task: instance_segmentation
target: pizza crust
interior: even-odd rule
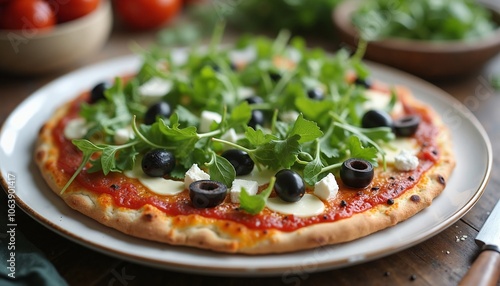
[[[234,253],[257,254],[279,253],[295,251],[355,240],[404,221],[430,205],[433,199],[441,193],[455,165],[454,157],[452,152],[450,132],[434,112],[430,113],[435,123],[440,128],[438,143],[440,154],[439,161],[423,175],[420,181],[413,187],[394,199],[394,205],[380,204],[369,210],[338,221],[315,224],[289,232],[274,229],[266,230],[251,229],[240,223],[203,217],[198,215],[186,215],[171,217],[152,205],[146,205],[136,210],[115,206],[111,196],[107,194],[97,194],[85,189],[74,182],[63,194],[59,193],[71,175],[59,171],[56,162],[60,155],[52,136],[52,131],[69,108],[70,102],[58,109],[54,115],[41,129],[35,149],[34,158],[44,178],[52,190],[57,194],[71,207],[105,225],[132,236],[174,245],[189,246],[221,252]],[[415,108],[428,108],[413,98],[407,90],[400,90],[403,98]]]

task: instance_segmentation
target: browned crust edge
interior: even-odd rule
[[[216,220],[195,215],[187,216],[170,217],[155,207],[148,204],[137,210],[114,206],[111,197],[105,194],[96,194],[87,190],[70,188],[64,194],[60,194],[66,175],[57,172],[56,163],[59,154],[54,144],[51,134],[52,130],[68,108],[69,103],[58,109],[56,113],[41,129],[35,149],[34,157],[43,177],[53,191],[60,196],[71,207],[105,225],[132,236],[175,245],[191,246],[220,252],[256,254],[278,253],[295,251],[350,241],[365,236],[394,225],[411,217],[431,204],[433,199],[441,193],[455,165],[452,149],[450,132],[435,113],[431,113],[440,130],[438,141],[440,152],[440,159],[422,178],[414,187],[395,199],[392,205],[381,204],[365,212],[354,215],[350,218],[328,223],[315,224],[290,232],[274,230],[254,236],[258,238],[255,243],[249,243],[240,239],[248,234],[263,231],[250,229],[239,223]],[[425,107],[408,94],[406,99],[416,106]],[[179,220],[190,220],[187,226],[177,227]],[[416,201],[410,198],[416,194],[420,199]],[[240,234],[235,236],[235,230]]]

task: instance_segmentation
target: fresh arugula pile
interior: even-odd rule
[[[374,0],[364,2],[352,17],[353,24],[359,29],[366,40],[373,40],[392,37],[421,40],[441,41],[454,40],[472,40],[484,37],[492,33],[498,26],[492,19],[491,13],[484,7],[471,0]]]
[[[125,83],[118,77],[113,87],[107,90],[105,99],[92,104],[83,104],[80,115],[92,125],[85,138],[72,141],[83,153],[83,159],[79,169],[67,185],[90,163],[87,173],[100,171],[105,174],[132,169],[138,156],[154,148],[163,148],[174,153],[177,163],[170,176],[181,180],[189,168],[195,163],[209,171],[211,179],[231,186],[235,176],[234,167],[219,154],[226,148],[236,148],[246,151],[255,163],[256,168],[278,170],[289,168],[299,172],[307,184],[312,185],[331,172],[335,172],[347,158],[354,157],[366,159],[376,166],[379,156],[384,154],[378,143],[392,140],[395,136],[388,127],[366,129],[359,127],[363,111],[362,104],[366,101],[365,88],[346,81],[347,74],[354,72],[362,79],[369,75],[360,60],[360,52],[351,58],[345,50],[332,55],[318,49],[309,50],[301,38],[289,39],[288,32],[281,32],[275,40],[262,37],[242,37],[232,48],[220,48],[218,44],[223,30],[218,29],[209,48],[188,50],[185,63],[178,63],[169,50],[153,49],[143,54],[144,63],[136,76]],[[138,91],[140,86],[153,77],[159,77],[172,82],[172,90],[161,99],[170,104],[173,112],[169,118],[159,118],[151,125],[142,124],[147,107]],[[234,70],[230,57],[231,50],[251,49],[255,51],[256,58]],[[200,121],[200,113],[205,110],[216,112],[222,115],[221,123],[212,122],[210,132],[200,133],[197,128]],[[132,126],[135,136],[125,144],[116,145],[112,139],[117,130]],[[254,94],[264,98],[264,103],[249,104],[238,94],[241,87],[250,88]],[[248,125],[253,109],[263,110],[267,123],[254,129]],[[322,89],[325,95],[323,100],[315,100],[308,97],[307,92],[312,88]],[[283,68],[272,63],[277,59],[294,59],[295,68]],[[242,137],[235,142],[222,139],[231,128]],[[297,112],[298,116],[292,120],[282,120],[283,116],[291,111]]]

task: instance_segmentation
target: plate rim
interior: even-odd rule
[[[481,136],[481,142],[484,143],[487,165],[480,184],[467,202],[457,210],[444,222],[438,224],[420,235],[409,243],[403,243],[388,249],[382,249],[376,252],[371,252],[361,259],[353,260],[348,258],[334,261],[316,262],[313,272],[331,269],[346,267],[361,263],[365,263],[403,250],[420,243],[439,233],[453,224],[468,212],[479,200],[483,194],[490,178],[493,158],[491,143],[487,134],[480,122],[461,102],[437,86],[405,72],[365,60],[372,74],[382,73],[391,76],[402,77],[423,88],[439,95],[439,99],[448,105],[452,106],[471,123],[474,128]],[[107,255],[157,268],[174,270],[184,272],[210,275],[243,276],[251,274],[257,276],[271,276],[281,274],[292,266],[282,266],[259,268],[223,267],[199,265],[189,265],[182,263],[176,263],[172,260],[168,261],[150,258],[128,253],[123,250],[117,250],[77,235],[55,224],[36,211],[16,195],[15,197],[16,203],[24,212],[47,228],[74,242]],[[127,55],[113,58],[78,69],[53,80],[38,89],[26,98],[7,116],[0,129],[0,138],[4,136],[4,131],[13,114],[23,109],[24,104],[36,96],[42,96],[44,90],[79,73],[83,73],[88,70],[121,62],[137,62],[138,55]],[[0,181],[6,193],[8,188],[7,180],[3,177],[4,171],[0,165]],[[35,174],[30,174],[30,178],[34,178]],[[231,256],[235,254],[222,254]],[[311,249],[314,251],[321,248]],[[273,253],[268,256],[275,256]],[[82,214],[75,211],[78,215]]]

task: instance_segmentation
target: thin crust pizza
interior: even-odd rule
[[[188,246],[230,253],[263,254],[295,251],[350,241],[368,235],[406,220],[428,206],[443,191],[455,165],[450,132],[430,106],[420,102],[403,86],[392,86],[368,78],[366,67],[358,60],[341,51],[334,55],[305,49],[301,41],[295,40],[286,46],[280,37],[275,41],[259,38],[242,40],[232,49],[211,49],[186,53],[183,61],[163,51],[156,50],[144,55],[144,63],[137,74],[118,77],[111,83],[103,82],[61,106],[40,130],[34,153],[34,159],[47,183],[70,207],[105,225],[132,236],[174,245]]]

